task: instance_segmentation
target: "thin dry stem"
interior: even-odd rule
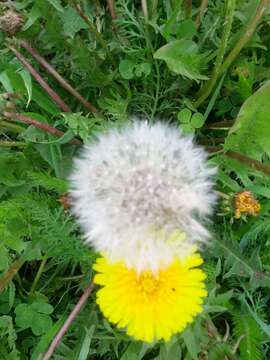
[[[9,269],[0,279],[0,294],[12,280],[19,270],[24,263],[25,262],[21,259],[19,259],[15,261],[14,262]]]
[[[62,327],[52,342],[44,357],[43,356],[43,360],[49,360],[58,346],[60,344],[61,340],[71,325],[74,320],[77,316],[79,314],[90,295],[93,289],[94,285],[93,283],[90,283],[86,288],[83,293],[77,304],[74,308],[70,314]]]
[[[247,165],[252,168],[261,172],[262,172],[267,175],[270,176],[270,166],[262,163],[260,161],[247,157],[247,156],[240,153],[233,151],[229,150],[224,153],[225,157],[226,156],[236,160]]]
[[[143,13],[146,20],[148,20],[148,12],[147,1],[145,0],[141,0],[141,4]]]
[[[69,107],[61,98],[44,80],[41,76],[32,66],[28,61],[21,53],[16,50],[16,48],[10,45],[6,45],[16,56],[19,60],[35,79],[53,100],[64,112],[71,112],[71,110]]]
[[[109,9],[112,20],[115,21],[116,19],[115,7],[114,2],[113,0],[107,0],[107,4]]]
[[[115,67],[116,65],[115,61],[114,59],[107,44],[104,40],[103,38],[94,25],[83,11],[80,5],[78,3],[74,5],[74,6],[77,12],[80,16],[85,22],[87,24],[90,31],[95,37],[95,38],[98,44],[99,43],[106,53],[111,62]]]
[[[22,40],[21,42],[20,40],[20,45],[31,54],[36,61],[51,75],[55,78],[62,87],[67,90],[70,94],[84,105],[85,108],[91,112],[96,113],[98,112],[94,105],[91,104],[91,103],[81,96],[82,95],[70,85],[52,66],[37,52],[37,50],[30,46],[28,42],[24,40]]]
[[[61,137],[66,134],[64,132],[53,127],[45,123],[40,122],[36,120],[21,114],[17,113],[4,112],[3,115],[6,118],[12,121],[16,121],[16,120],[26,124],[35,126],[35,127],[45,131],[46,132],[50,133],[58,137]],[[73,139],[69,142],[76,145],[80,145],[83,143],[78,139]]]

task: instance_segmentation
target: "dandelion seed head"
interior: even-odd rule
[[[80,158],[76,160],[73,172],[70,179],[74,211],[85,233],[86,240],[100,252],[105,253],[113,262],[123,258],[128,267],[134,267],[139,271],[148,270],[156,271],[162,266],[167,266],[175,257],[182,258],[194,251],[194,245],[198,245],[208,238],[208,232],[202,224],[206,217],[210,215],[215,199],[212,189],[212,178],[216,170],[208,165],[206,153],[200,148],[194,145],[191,137],[184,137],[178,129],[160,122],[150,125],[146,122],[136,122],[120,130],[114,129],[100,136],[96,142],[85,147]],[[171,241],[172,233],[175,239]]]

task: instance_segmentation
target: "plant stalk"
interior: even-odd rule
[[[29,297],[31,297],[35,291],[36,287],[44,269],[47,262],[47,257],[44,257],[41,262],[38,270],[35,277],[30,290],[29,293]]]
[[[10,123],[10,122],[0,119],[0,127],[5,128],[6,128],[17,133],[21,133],[26,130],[22,127],[18,125]]]
[[[99,43],[106,53],[108,57],[114,66],[116,66],[116,64],[114,58],[113,58],[109,48],[99,32],[97,30],[90,20],[89,19],[85,14],[79,4],[76,4],[74,5],[76,10],[80,16],[85,22],[88,26],[90,31],[95,37],[97,42]]]
[[[14,141],[10,141],[0,140],[0,147],[22,147],[27,146],[27,143],[23,142]]]
[[[147,0],[141,0],[142,11],[143,11],[144,16],[145,20],[148,20],[149,17],[148,12]]]
[[[81,96],[81,94],[77,91],[58,73],[35,49],[31,47],[27,41],[21,39],[20,44],[21,46],[30,53],[37,62],[51,75],[55,78],[62,87],[66,90],[83,105],[84,105],[85,108],[91,112],[96,113],[98,112],[94,105],[91,104],[91,103]]]
[[[12,121],[16,120],[26,124],[35,126],[35,127],[45,131],[46,132],[50,133],[58,137],[62,137],[65,133],[64,132],[53,127],[45,123],[40,122],[36,120],[21,114],[17,113],[4,112],[3,114],[6,118],[11,120]],[[69,142],[75,145],[80,145],[83,143],[78,139],[73,139]]]
[[[198,30],[201,24],[202,19],[207,9],[208,4],[208,0],[202,0],[201,3],[200,8],[195,21],[196,27],[197,31]]]
[[[270,176],[270,166],[262,163],[259,161],[251,158],[247,156],[240,153],[233,151],[229,150],[224,152],[224,155],[231,158],[236,160],[247,165],[252,168],[258,171],[262,172],[267,175]]]
[[[43,358],[43,360],[49,360],[58,346],[60,344],[61,340],[71,325],[74,320],[80,312],[92,292],[94,285],[93,283],[90,283],[86,288],[78,302],[70,314],[62,327],[50,345],[49,348]]]
[[[187,19],[192,17],[192,0],[185,0],[184,7],[185,5],[185,16]]]
[[[71,112],[71,110],[69,107],[61,98],[44,80],[40,75],[32,66],[25,57],[12,46],[11,45],[7,45],[7,46],[16,56],[19,60],[34,78],[53,100],[64,112]]]
[[[9,269],[0,279],[0,293],[3,292],[7,285],[9,284],[20,269],[24,263],[24,261],[22,258],[18,258],[20,259],[15,260]]]
[[[242,49],[250,39],[254,32],[257,26],[270,3],[270,0],[261,0],[254,17],[250,20],[246,27],[246,29],[243,35],[231,51],[221,66],[219,75],[223,74],[228,68],[232,63],[238,55]]]
[[[216,61],[211,76],[210,81],[207,81],[198,94],[198,98],[194,105],[195,107],[199,107],[210,94],[215,86],[220,74],[220,71],[226,50],[229,37],[231,30],[234,14],[236,2],[235,0],[227,0],[225,4],[225,12],[224,29],[222,34],[220,46],[218,50]]]
[[[112,20],[113,21],[117,20],[116,19],[115,7],[114,2],[113,0],[107,0],[107,4],[109,9]]]

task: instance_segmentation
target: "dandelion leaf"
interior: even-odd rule
[[[235,123],[231,129],[225,143],[225,149],[239,152],[247,155],[257,160],[261,160],[263,155],[266,154],[270,157],[270,100],[269,102],[270,94],[270,81],[268,81],[257,91],[245,101],[240,110]]]

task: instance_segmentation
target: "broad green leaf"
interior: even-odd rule
[[[21,69],[19,73],[23,80],[25,87],[27,91],[28,96],[27,107],[28,107],[32,97],[32,79],[28,71]]]
[[[177,115],[178,120],[182,123],[185,124],[189,123],[191,119],[192,113],[190,109],[186,108],[184,109],[182,109]]]
[[[200,351],[200,347],[195,336],[195,334],[192,328],[190,327],[188,327],[182,334],[181,336],[184,340],[185,344],[192,359],[196,360],[198,359],[198,355]]]
[[[34,317],[34,320],[31,326],[31,329],[36,336],[39,336],[47,332],[51,327],[53,323],[49,315],[46,314],[36,313]]]
[[[151,70],[151,64],[147,63],[143,62],[145,63],[143,63],[136,65],[135,72],[136,76],[141,77],[143,75],[145,75],[146,78],[149,74],[150,76]]]
[[[181,347],[179,343],[179,342],[171,340],[169,343],[162,344],[160,347],[160,353],[158,357],[155,359],[160,360],[166,360],[168,359],[173,360],[177,360],[181,359]]]
[[[61,6],[61,1],[59,0],[48,0],[49,3],[57,10],[61,12],[64,12],[64,9],[62,5]]]
[[[143,343],[139,342],[131,342],[124,353],[121,357],[120,360],[141,360],[145,352],[145,349]]]
[[[162,47],[155,52],[154,57],[156,59],[164,60],[169,68],[171,70],[176,73],[188,78],[192,80],[204,80],[208,79],[207,76],[200,74],[200,70],[201,64],[206,55],[202,54],[199,54],[199,52],[197,44],[191,40],[182,39],[173,41]]]
[[[31,10],[27,20],[22,29],[22,31],[24,31],[28,29],[42,16],[42,12],[38,2],[36,3],[35,3]]]
[[[42,335],[33,352],[31,355],[31,360],[41,360],[40,355],[40,354],[45,353],[49,346],[51,342],[54,338],[60,329],[63,325],[65,320],[65,316],[62,316],[59,320],[50,327],[47,332]]]
[[[17,326],[21,327],[22,329],[31,328],[34,334],[38,336],[45,333],[50,329],[52,325],[52,321],[48,313],[52,313],[52,309],[51,305],[43,303],[34,303],[32,304],[20,304],[16,307],[15,312],[16,316],[15,320]]]
[[[16,325],[22,328],[27,328],[31,327],[32,323],[37,320],[35,318],[35,313],[29,304],[19,304],[15,309],[16,318],[15,319]]]
[[[187,124],[183,123],[185,124],[181,124],[181,128],[184,134],[188,135],[193,134],[195,130],[194,129],[190,123]]]
[[[61,17],[63,24],[63,30],[65,34],[66,35],[72,38],[73,38],[76,33],[82,29],[86,29],[89,27],[73,8],[69,7],[64,10],[64,11],[61,16]]]
[[[225,143],[225,149],[239,152],[245,154],[258,160],[260,160],[265,152],[270,157],[270,103],[270,81],[269,81],[245,101],[239,112],[238,116],[235,123],[231,129]]]
[[[87,360],[90,349],[90,347],[92,339],[94,333],[95,327],[93,324],[90,328],[90,329],[85,328],[85,336],[82,343],[79,355],[78,356],[77,360]]]
[[[32,308],[37,312],[44,314],[51,314],[53,311],[53,307],[49,304],[45,302],[33,302],[31,305]]]
[[[24,78],[12,68],[9,68],[0,74],[0,80],[6,92],[15,92],[19,94],[29,98],[29,93],[30,93],[32,100],[36,102],[39,106],[50,114],[54,115],[60,112],[59,108],[56,105],[43,91],[38,84],[33,83],[30,85],[30,79],[26,79],[27,74],[22,76],[26,77]],[[30,91],[30,86],[31,86],[31,90]]]
[[[201,128],[203,126],[204,122],[204,116],[200,113],[196,113],[192,116],[191,120],[191,124],[193,127],[197,129],[197,128]]]
[[[123,60],[122,59],[119,65],[119,71],[121,75],[124,79],[132,79],[134,76],[134,72],[135,64],[133,61],[126,59]]]
[[[1,82],[3,86],[6,91],[11,93],[14,92],[13,86],[11,81],[8,75],[7,71],[4,71],[0,73],[0,82]]]
[[[178,23],[180,24],[176,26],[176,35],[178,39],[181,38],[192,39],[192,38],[196,33],[196,27],[195,22],[190,19],[188,19]]]

